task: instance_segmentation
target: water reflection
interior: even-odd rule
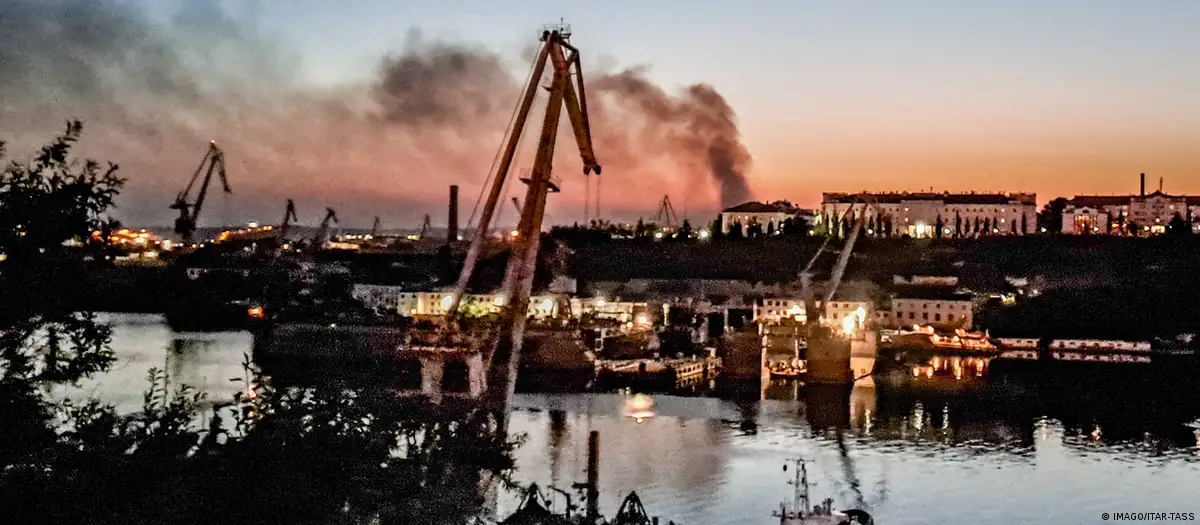
[[[1138,397],[1115,389],[1078,395],[1052,391],[1013,391],[1001,389],[953,395],[884,388],[823,389],[768,382],[760,393],[736,401],[705,397],[654,396],[651,417],[630,417],[630,394],[520,394],[509,428],[528,437],[517,453],[518,479],[566,488],[585,477],[588,431],[598,430],[601,437],[600,468],[601,508],[610,513],[626,493],[636,489],[652,513],[684,524],[767,523],[770,511],[791,494],[779,474],[779,464],[797,455],[808,460],[816,498],[833,497],[838,506],[852,506],[860,499],[881,524],[958,523],[965,508],[976,524],[1045,523],[1049,508],[1058,522],[1094,522],[1099,509],[1156,507],[1191,508],[1195,481],[1200,478],[1200,430],[1184,425],[1200,416],[1196,403],[1183,399]],[[240,361],[250,350],[250,335],[231,334],[179,337],[151,318],[136,317],[117,326],[113,344],[120,360],[112,373],[85,388],[126,410],[139,407],[148,367],[168,369],[174,383],[191,383],[219,398],[229,398],[239,387],[227,380],[242,376]],[[501,496],[497,511],[504,516],[516,506],[516,496]]]
[[[123,314],[103,314],[100,319],[113,325],[112,346],[117,356],[117,361],[105,376],[82,382],[78,388],[62,388],[58,393],[63,396],[94,395],[113,405],[119,410],[127,412],[141,409],[143,394],[150,386],[147,376],[150,369],[155,368],[165,372],[171,388],[185,384],[207,394],[209,404],[230,401],[241,386],[230,380],[246,376],[242,366],[243,357],[252,353],[252,336],[245,332],[180,334],[169,329],[159,315]]]
[[[625,403],[626,417],[634,419],[636,423],[641,423],[649,418],[654,417],[654,399],[647,395],[639,393],[629,398]]]

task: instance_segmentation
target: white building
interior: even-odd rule
[[[820,215],[817,219],[826,231],[834,231],[842,226],[842,217],[848,222],[857,219],[861,213],[866,213],[866,234],[871,235],[911,236],[917,238],[935,237],[939,225],[943,237],[975,237],[985,235],[1023,235],[1035,232],[1037,208],[1035,193],[988,194],[966,193],[903,193],[824,193]],[[856,210],[852,216],[846,214],[852,207]]]
[[[773,297],[764,299],[762,307],[757,307],[755,313],[755,319],[777,322],[785,318],[790,318],[800,323],[805,323],[807,318],[803,298],[797,297]],[[827,317],[822,319],[822,323],[834,327],[841,327],[846,318],[857,316],[863,321],[872,319],[873,306],[867,301],[855,301],[833,300],[823,314]],[[816,306],[821,309],[823,301],[816,301]]]
[[[767,204],[751,201],[723,210],[721,214],[722,233],[727,233],[736,225],[741,225],[744,229],[757,225],[764,234],[770,231],[780,231],[786,220],[791,219],[800,227],[809,227],[814,214],[807,210],[800,209],[782,201],[777,203]]]
[[[585,314],[592,314],[595,318],[612,319],[623,323],[633,321],[636,315],[648,313],[648,303],[642,302],[611,300],[595,297],[597,298],[572,298],[569,303],[572,317],[578,318]]]
[[[971,295],[944,289],[920,287],[896,292],[891,300],[891,311],[881,311],[878,317],[880,324],[894,328],[906,327],[916,324],[970,330],[973,325],[973,299]]]
[[[398,310],[401,316],[444,316],[452,301],[452,293],[447,291],[427,292],[403,292],[398,295]],[[467,294],[462,297],[460,307],[473,314],[480,315],[499,312],[506,302],[503,294]],[[529,316],[538,317],[553,317],[559,315],[561,309],[559,300],[555,295],[532,296],[529,301]]]
[[[1200,196],[1186,196],[1170,195],[1157,191],[1147,195],[1105,196],[1077,196],[1067,201],[1062,212],[1062,234],[1075,234],[1153,235],[1166,233],[1168,225],[1177,217],[1184,220],[1200,216]],[[1200,233],[1199,221],[1192,221],[1193,232]]]

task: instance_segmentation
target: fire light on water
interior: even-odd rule
[[[655,416],[654,408],[655,404],[654,400],[650,396],[643,394],[637,394],[630,398],[626,401],[625,406],[626,416],[634,419],[636,423],[642,423],[644,420]]]

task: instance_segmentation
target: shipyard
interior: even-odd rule
[[[962,128],[969,89],[940,77],[942,98],[910,95],[952,139],[939,139],[900,112],[891,92],[863,89],[824,64],[832,86],[783,101],[772,82],[737,82],[726,52],[750,53],[749,43],[707,52],[696,35],[658,26],[651,35],[689,43],[670,53],[636,45],[587,8],[549,23],[436,25],[478,14],[408,13],[441,32],[397,29],[399,10],[380,6],[286,14],[273,5],[233,6],[200,0],[153,7],[107,0],[85,5],[19,0],[0,14],[0,146],[0,294],[6,306],[0,325],[1,513],[21,523],[318,523],[554,525],[1080,523],[1149,502],[1172,513],[1128,512],[1120,516],[1193,516],[1191,482],[1200,472],[1200,273],[1200,187],[1175,149],[1129,145],[1172,128],[1163,123],[1121,143],[1067,126],[1019,140],[999,112]],[[921,76],[910,65],[879,86]],[[1038,109],[1084,127],[1074,112]],[[314,46],[318,26],[330,34],[319,53]],[[780,124],[784,112],[818,119]]]

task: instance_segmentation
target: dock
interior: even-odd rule
[[[722,362],[720,358],[712,354],[704,357],[643,359],[596,360],[595,369],[598,382],[610,384],[636,384],[652,383],[665,387],[672,386],[676,388],[693,386],[714,378],[719,374]]]

